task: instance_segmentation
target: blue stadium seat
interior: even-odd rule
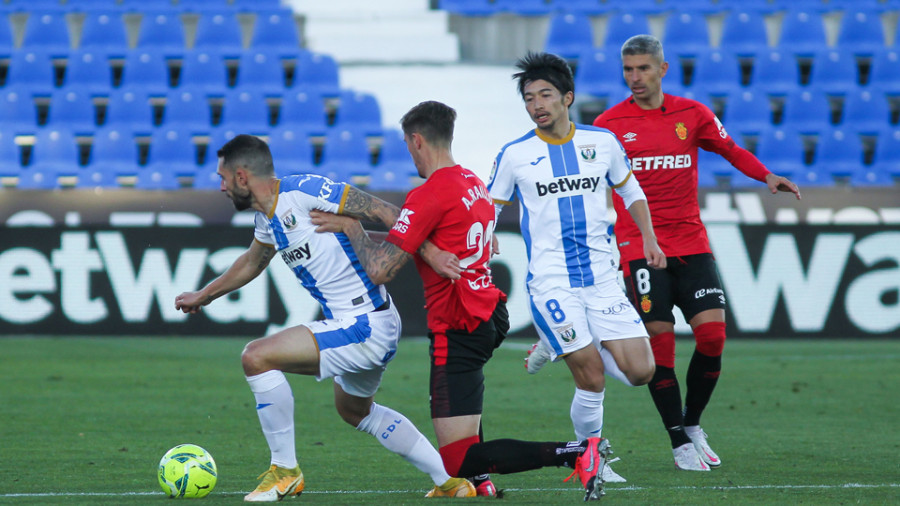
[[[496,13],[496,8],[487,0],[439,0],[438,5],[440,9],[455,14],[465,16],[489,16]]]
[[[207,145],[205,159],[203,165],[197,169],[193,179],[193,188],[204,190],[220,190],[220,178],[216,173],[218,164],[217,151],[239,133],[231,128],[216,128],[212,132],[209,138],[209,144]]]
[[[203,12],[198,20],[194,45],[194,49],[215,50],[227,58],[238,58],[243,50],[242,34],[239,22],[234,12],[224,11]]]
[[[132,131],[128,129],[112,126],[98,129],[93,136],[90,161],[87,168],[92,172],[85,177],[79,175],[78,186],[86,185],[90,186],[105,185],[111,181],[115,182],[118,176],[137,175],[139,150]]]
[[[185,86],[194,89],[199,89],[208,96],[223,96],[227,88],[227,71],[225,61],[218,52],[205,50],[191,50],[186,53],[182,62],[179,86]]]
[[[878,187],[891,186],[895,184],[894,177],[887,171],[877,167],[863,165],[854,170],[849,179],[850,186],[855,187]]]
[[[137,134],[149,134],[153,128],[153,108],[149,98],[143,90],[120,89],[113,91],[110,95],[106,111],[104,126],[115,127],[119,129],[133,131]]]
[[[674,12],[667,17],[665,23],[665,32],[664,49],[669,62],[678,59],[672,57],[694,57],[708,50],[710,46],[708,24],[704,15],[698,12],[683,11],[681,12]]]
[[[863,165],[863,148],[861,140],[856,131],[839,127],[835,127],[824,132],[818,136],[814,162],[814,168],[820,173],[828,174],[832,177],[849,178],[854,171]]]
[[[252,89],[268,96],[277,96],[282,94],[285,89],[284,67],[280,58],[275,54],[257,50],[249,50],[240,55],[239,66],[235,88],[242,89]]]
[[[593,47],[594,34],[591,23],[587,16],[582,14],[563,11],[559,11],[551,16],[544,48],[546,52],[558,55],[569,60],[576,60],[582,52]]]
[[[107,10],[101,11],[90,11],[86,13],[82,28],[79,49],[92,51],[96,53],[100,53],[107,57],[120,58],[124,57],[129,47],[124,19],[121,13]]]
[[[885,47],[885,37],[879,13],[875,11],[850,10],[844,13],[841,19],[838,38],[838,47],[848,51],[855,55],[862,55],[869,56]]]
[[[16,134],[14,129],[4,125],[0,127],[0,178],[14,177],[19,178],[21,171],[21,151],[15,140]]]
[[[0,12],[0,57],[6,58],[10,56],[14,49],[14,40],[10,21],[7,14],[4,12]]]
[[[52,177],[77,175],[79,168],[79,155],[75,137],[71,131],[63,128],[44,128],[37,133],[32,151],[29,169],[44,172]]]
[[[720,42],[719,49],[741,57],[750,57],[768,49],[768,41],[764,17],[758,12],[750,10],[736,10],[726,16],[722,29],[722,37]]]
[[[879,91],[891,96],[895,96],[900,95],[900,52],[896,49],[883,49],[876,53],[871,63],[871,70],[869,75],[868,88]]]
[[[810,57],[827,46],[827,42],[824,22],[820,13],[815,10],[794,8],[786,11],[781,27],[781,33],[778,48],[787,53],[789,52],[796,56]]]
[[[370,173],[367,188],[368,191],[401,192],[406,192],[411,188],[410,178],[406,175],[405,171],[399,170],[389,166],[375,166]]]
[[[114,189],[118,187],[118,181],[115,174],[108,171],[95,168],[91,165],[80,170],[77,177],[75,188],[95,188]]]
[[[701,86],[714,96],[725,96],[734,94],[742,91],[740,63],[734,55],[724,51],[712,50],[700,55],[696,61],[691,86]]]
[[[269,110],[268,105],[263,95],[250,90],[232,90],[226,93],[219,127],[227,126],[229,128],[233,128],[243,133],[256,134],[261,134],[269,131]]]
[[[300,48],[300,42],[298,29],[291,10],[288,9],[257,13],[253,37],[249,49],[264,51],[277,55],[281,58],[295,57]]]
[[[545,0],[494,0],[495,7],[501,12],[507,12],[515,15],[524,16],[539,16],[548,14],[553,10],[554,6],[549,2]]]
[[[298,55],[293,87],[317,93],[328,98],[337,97],[340,93],[338,65],[330,55],[301,50]]]
[[[136,49],[160,52],[168,58],[178,57],[185,53],[186,47],[184,27],[179,14],[174,10],[148,10],[143,12]]]
[[[382,132],[381,115],[380,107],[374,95],[346,90],[341,93],[334,127],[344,129],[353,129],[361,131],[366,135],[378,135]]]
[[[804,134],[811,135],[820,133],[830,128],[831,122],[831,113],[830,104],[826,95],[821,91],[814,89],[797,89],[787,95],[785,102],[782,123],[782,128],[792,128]]]
[[[795,173],[804,169],[804,155],[802,139],[797,131],[787,128],[773,128],[764,131],[759,140],[755,154],[764,165],[771,171],[779,175],[790,177]],[[747,179],[743,174],[739,174],[742,178]]]
[[[665,75],[663,78],[663,89],[665,93],[674,94],[679,94],[683,93],[686,87],[684,82],[685,78],[681,61],[677,56],[667,57],[668,67]]]
[[[16,134],[29,133],[36,131],[38,127],[37,107],[27,88],[19,86],[8,86],[0,90],[0,124],[4,130],[10,130]]]
[[[201,89],[184,86],[174,90],[170,90],[166,96],[165,109],[162,126],[168,128],[180,128],[189,130],[193,134],[208,133],[211,129],[211,121],[212,113],[208,99]]]
[[[844,100],[841,125],[864,134],[873,135],[889,125],[890,115],[890,107],[886,96],[877,90],[861,89],[849,93]]]
[[[268,137],[268,144],[272,154],[276,176],[280,178],[293,174],[313,172],[313,150],[306,130],[280,127],[271,131]]]
[[[95,52],[91,50],[77,50],[70,53],[67,63],[65,78],[66,87],[75,86],[85,89],[93,96],[108,96],[112,88],[112,69],[106,57],[104,52]]]
[[[741,177],[744,175],[739,173],[726,159],[716,153],[708,151],[702,149],[698,149],[698,158],[697,162],[698,170],[698,184],[702,184],[706,186],[718,186],[718,178],[725,180],[729,180],[733,177]]]
[[[168,191],[180,189],[181,185],[179,179],[179,175],[171,165],[165,164],[154,164],[156,165],[142,168],[137,175],[134,187],[141,190],[164,190]]]
[[[143,178],[145,184],[159,185],[163,187],[172,184],[171,175],[180,176],[193,176],[197,171],[197,149],[189,130],[180,128],[160,128],[153,132],[147,160],[147,165],[138,171],[138,179],[141,180],[141,174],[148,172],[155,172],[165,177],[159,180],[154,176]],[[178,187],[176,178],[174,187]]]
[[[37,168],[29,166],[21,170],[16,188],[20,190],[50,190],[59,187],[58,178],[61,176],[51,169]]]
[[[752,87],[769,95],[775,95],[782,96],[800,87],[800,72],[798,63],[793,54],[787,51],[772,50],[761,53],[755,58],[751,83]]]
[[[632,36],[640,34],[649,34],[650,32],[648,20],[644,14],[631,12],[618,12],[620,13],[611,14],[607,23],[607,32],[603,47],[611,48],[620,50],[623,43]]]
[[[388,169],[401,176],[407,188],[409,185],[409,178],[418,176],[418,171],[407,148],[402,131],[395,129],[385,129],[383,133],[383,140],[380,151],[377,167],[383,169]]]
[[[882,129],[879,133],[876,143],[872,168],[889,174],[893,177],[900,178],[900,128],[893,126]]]
[[[334,128],[327,133],[321,164],[317,167],[316,172],[324,175],[335,181],[349,182],[353,176],[361,176],[368,175],[372,170],[371,157],[366,138],[362,132],[352,129],[344,129]]]
[[[29,49],[20,49],[12,54],[9,65],[6,86],[14,86],[29,90],[32,95],[48,96],[55,88],[55,79],[53,66],[50,57],[44,51],[33,51]]]
[[[585,51],[579,58],[579,62],[574,78],[575,88],[579,94],[584,94],[598,98],[606,98],[608,103],[612,105],[627,96],[628,90],[624,82],[621,59],[617,48],[596,48]]]
[[[46,128],[67,128],[77,135],[91,135],[96,128],[96,111],[90,94],[87,90],[75,86],[71,86],[54,92],[51,99],[47,119]]]
[[[53,56],[58,57],[68,54],[70,47],[70,38],[68,26],[63,12],[41,11],[30,11],[25,26],[25,32],[22,47],[32,50],[44,50]]]
[[[162,97],[169,91],[169,69],[164,55],[160,52],[147,50],[136,50],[128,52],[122,73],[121,88],[125,89],[140,90],[152,97]]]
[[[859,80],[856,60],[851,52],[840,49],[835,50],[827,50],[817,53],[813,62],[809,84],[831,95],[843,95],[857,88]]]
[[[312,135],[324,135],[327,129],[327,116],[323,100],[319,94],[295,89],[287,91],[282,97],[278,126],[307,131]]]
[[[748,135],[757,136],[767,129],[772,128],[772,108],[768,98],[763,91],[750,88],[729,96],[727,100],[722,119],[723,124],[732,135],[736,133],[744,136]]]

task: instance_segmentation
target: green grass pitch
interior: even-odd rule
[[[0,339],[0,504],[160,504],[167,500],[156,483],[156,464],[166,450],[179,443],[199,443],[215,457],[219,472],[218,485],[205,502],[237,504],[268,465],[268,452],[239,362],[244,340],[229,338],[8,338]],[[607,485],[607,504],[897,504],[900,500],[900,405],[897,401],[900,376],[900,340],[736,340],[727,343],[721,381],[702,423],[724,465],[708,474],[675,471],[667,439],[645,387],[629,388],[610,380],[606,394],[604,431],[621,461],[613,466],[629,483]],[[308,377],[290,376],[296,403],[297,452],[308,483],[303,496],[289,501],[316,504],[430,504],[421,497],[431,487],[429,478],[340,420],[332,405],[330,380],[321,384]],[[567,440],[572,437],[569,408],[573,386],[565,365],[551,364],[536,376],[528,376],[521,365],[529,342],[512,340],[499,349],[488,366],[485,426],[487,439],[506,437],[534,440]],[[427,341],[407,338],[389,368],[377,400],[406,414],[433,441],[428,413]],[[583,500],[577,485],[562,482],[568,470],[550,468],[516,475],[494,476],[495,485],[506,490],[505,504],[571,504]],[[691,342],[679,339],[677,368],[682,379],[692,348]],[[453,502],[476,504],[491,500],[479,498]]]

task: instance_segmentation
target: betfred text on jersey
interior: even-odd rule
[[[558,178],[553,182],[546,184],[539,182],[535,183],[538,196],[542,197],[549,194],[554,195],[559,193],[580,192],[578,193],[595,192],[600,187],[601,177],[594,177],[572,178],[566,177]]]
[[[643,170],[670,169],[679,169],[690,168],[692,165],[692,158],[690,154],[682,154],[680,155],[670,155],[647,157],[638,157],[631,159],[632,165],[632,170],[636,171]]]

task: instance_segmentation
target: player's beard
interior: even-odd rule
[[[232,194],[231,199],[236,210],[238,211],[242,211],[250,208],[252,204],[250,189],[244,189],[242,194],[238,193],[241,191],[236,187]]]

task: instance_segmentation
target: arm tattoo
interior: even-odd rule
[[[390,280],[394,278],[402,267],[412,256],[395,245],[385,241],[381,242],[374,242],[358,224],[353,228],[344,232],[349,239],[357,256],[370,278]]]
[[[261,271],[265,269],[274,255],[275,251],[274,248],[268,247],[264,248],[257,266],[257,270]]]
[[[375,223],[381,223],[390,228],[394,223],[399,215],[399,208],[387,202],[354,187],[350,186],[341,214]]]

